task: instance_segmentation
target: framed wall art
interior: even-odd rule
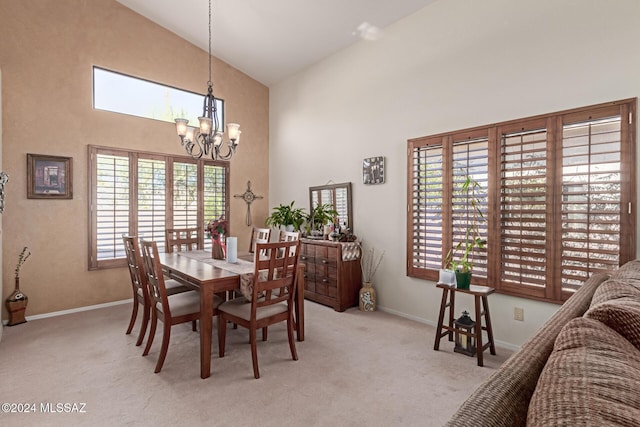
[[[72,157],[67,157],[33,154],[27,153],[27,198],[32,199],[72,199]]]
[[[381,184],[385,182],[385,174],[384,157],[379,156],[377,157],[365,158],[363,161],[363,180],[364,184]]]

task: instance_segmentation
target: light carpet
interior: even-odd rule
[[[191,324],[174,325],[165,365],[159,374],[153,374],[161,341],[160,326],[149,356],[142,357],[143,346],[135,347],[140,318],[131,335],[125,335],[131,308],[129,304],[32,321],[5,329],[0,346],[0,402],[28,404],[36,413],[0,413],[0,426],[136,426],[140,425],[289,426],[440,426],[446,422],[465,398],[512,353],[499,347],[495,357],[485,352],[485,367],[478,367],[475,359],[453,352],[453,344],[443,338],[440,351],[433,351],[435,328],[383,312],[361,312],[355,307],[340,314],[327,307],[305,300],[306,341],[296,343],[300,360],[291,360],[284,324],[269,328],[269,341],[257,343],[261,379],[254,380],[247,329],[228,329],[225,358],[219,358],[214,328],[211,378],[199,378],[199,335],[191,331]],[[79,409],[84,404],[82,413],[63,411]]]

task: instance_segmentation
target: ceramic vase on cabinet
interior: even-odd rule
[[[359,307],[360,311],[376,311],[376,294],[371,282],[364,282],[362,287],[359,292]]]

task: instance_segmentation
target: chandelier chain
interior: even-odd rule
[[[211,73],[212,67],[212,59],[211,61],[212,54],[211,50],[212,38],[212,11],[211,0],[209,0],[209,37],[208,54],[209,54],[208,58],[209,62],[209,74],[208,85],[212,87],[212,71]]]

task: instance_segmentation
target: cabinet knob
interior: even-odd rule
[[[307,258],[307,256],[303,256],[305,255],[301,256],[301,260],[306,260]]]
[[[324,278],[322,280],[323,283],[328,283],[328,279]]]
[[[327,260],[323,259],[322,262],[323,264],[327,264],[329,262]]]

